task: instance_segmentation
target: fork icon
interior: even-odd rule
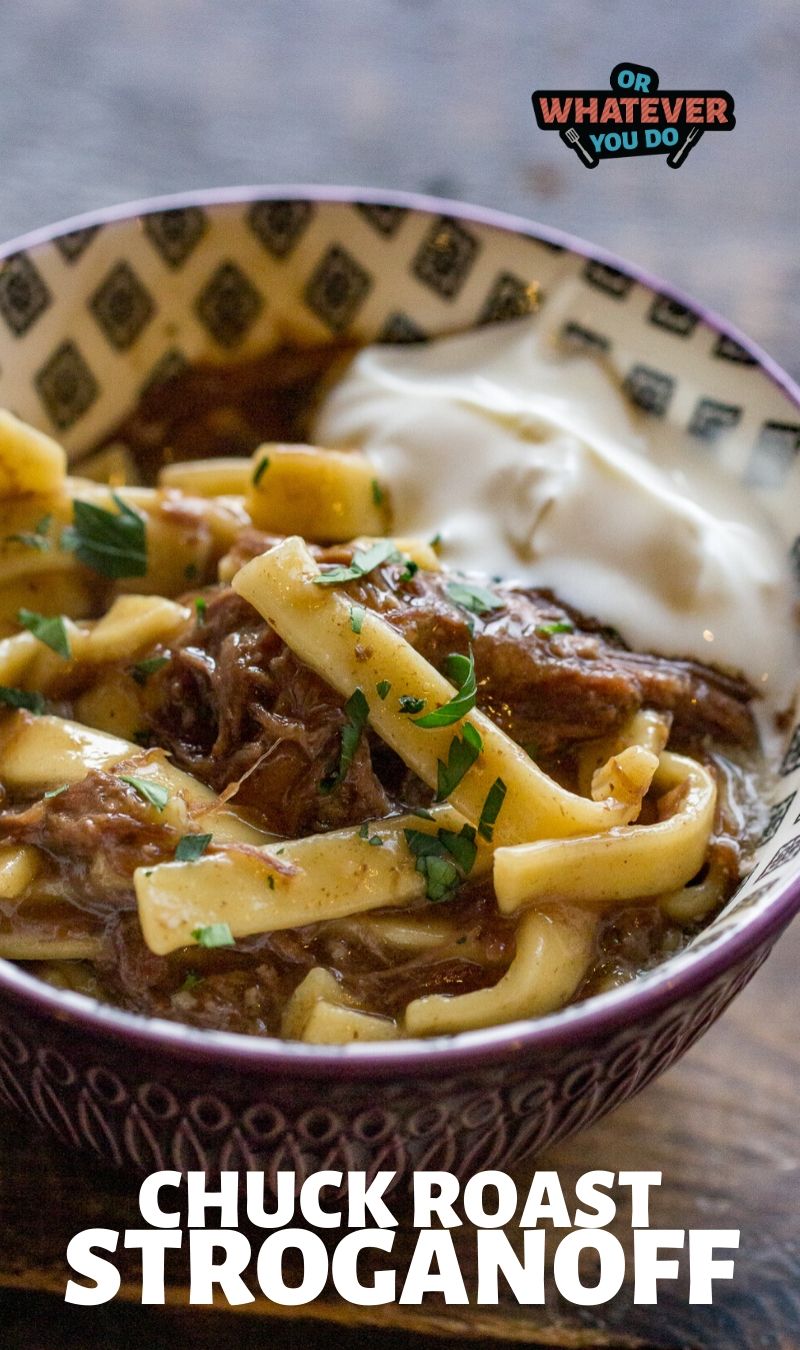
[[[598,163],[598,159],[584,144],[578,132],[573,126],[559,132],[560,136],[564,143],[573,148],[586,166],[590,168],[596,167]]]

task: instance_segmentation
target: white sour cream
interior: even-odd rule
[[[519,320],[418,346],[376,346],[363,349],[320,407],[313,433],[319,444],[365,449],[390,490],[397,534],[442,535],[444,560],[454,568],[496,574],[553,589],[559,597],[618,629],[630,645],[674,657],[691,657],[745,674],[764,695],[766,708],[776,712],[791,702],[798,669],[793,587],[784,540],[746,490],[717,470],[712,478],[678,436],[673,446],[651,445],[632,422],[624,399],[601,367],[586,359],[558,360],[543,352],[534,321]]]

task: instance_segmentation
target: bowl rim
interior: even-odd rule
[[[619,988],[543,1017],[442,1037],[330,1047],[193,1027],[100,1004],[89,996],[50,987],[12,962],[0,958],[0,989],[44,1016],[153,1053],[168,1051],[175,1057],[196,1062],[209,1060],[257,1073],[273,1067],[288,1076],[356,1079],[438,1074],[445,1070],[478,1069],[487,1061],[554,1053],[577,1041],[597,1041],[624,1024],[643,1021],[670,1004],[677,1005],[770,944],[800,910],[800,874],[732,930],[675,972],[666,963]],[[251,202],[301,200],[329,204],[387,205],[448,217],[539,240],[616,269],[644,287],[693,311],[707,327],[735,341],[800,410],[800,388],[773,358],[732,323],[682,290],[610,251],[569,233],[507,212],[430,195],[393,189],[309,184],[277,184],[198,189],[140,199],[85,212],[19,235],[0,247],[0,261],[47,244],[72,231],[125,222],[149,213],[194,207],[233,207]]]

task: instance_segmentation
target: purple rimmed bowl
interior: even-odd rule
[[[799,504],[800,393],[766,355],[728,325],[675,291],[591,246],[516,218],[451,202],[371,190],[279,187],[209,191],[139,203],[74,219],[15,241],[2,251],[0,267],[0,403],[60,438],[74,455],[92,445],[128,411],[143,390],[200,357],[232,362],[281,342],[315,344],[343,336],[362,341],[410,341],[534,311],[545,335],[567,348],[600,352],[643,413],[664,428],[688,432],[698,452],[734,473],[771,509],[790,546]],[[0,960],[0,1097],[71,1144],[140,1168],[297,1170],[442,1168],[462,1174],[510,1165],[591,1121],[637,1091],[680,1056],[747,982],[800,906],[800,839],[791,806],[800,785],[800,727],[788,741],[769,824],[751,878],[689,948],[630,985],[542,1019],[442,1039],[324,1048],[203,1031],[129,1014],[45,985],[18,967]]]

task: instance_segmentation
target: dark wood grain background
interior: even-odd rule
[[[800,277],[797,103],[800,90],[800,12],[794,0],[636,3],[622,0],[224,0],[5,0],[0,29],[0,238],[102,204],[185,188],[248,182],[340,182],[430,191],[513,210],[588,237],[663,275],[726,314],[800,376]],[[732,1285],[721,1285],[713,1308],[689,1308],[683,1287],[667,1293],[656,1308],[634,1308],[629,1287],[606,1309],[435,1309],[412,1321],[407,1310],[380,1309],[376,1327],[355,1326],[355,1314],[321,1299],[313,1321],[114,1305],[90,1311],[64,1307],[65,1251],[70,1235],[94,1222],[117,1228],[136,1223],[136,1183],[65,1153],[12,1118],[0,1116],[0,1339],[5,1346],[36,1350],[131,1344],[249,1349],[271,1343],[310,1350],[339,1343],[404,1350],[436,1333],[552,1346],[796,1350],[800,1345],[800,1193],[798,997],[800,930],[796,928],[715,1030],[643,1096],[539,1162],[558,1169],[566,1185],[588,1167],[662,1169],[665,1181],[653,1208],[661,1227],[742,1227],[742,1244]],[[533,87],[602,86],[622,58],[656,66],[666,87],[725,87],[736,99],[737,130],[704,138],[677,174],[658,158],[607,163],[589,174],[555,137],[537,132],[529,103]]]

